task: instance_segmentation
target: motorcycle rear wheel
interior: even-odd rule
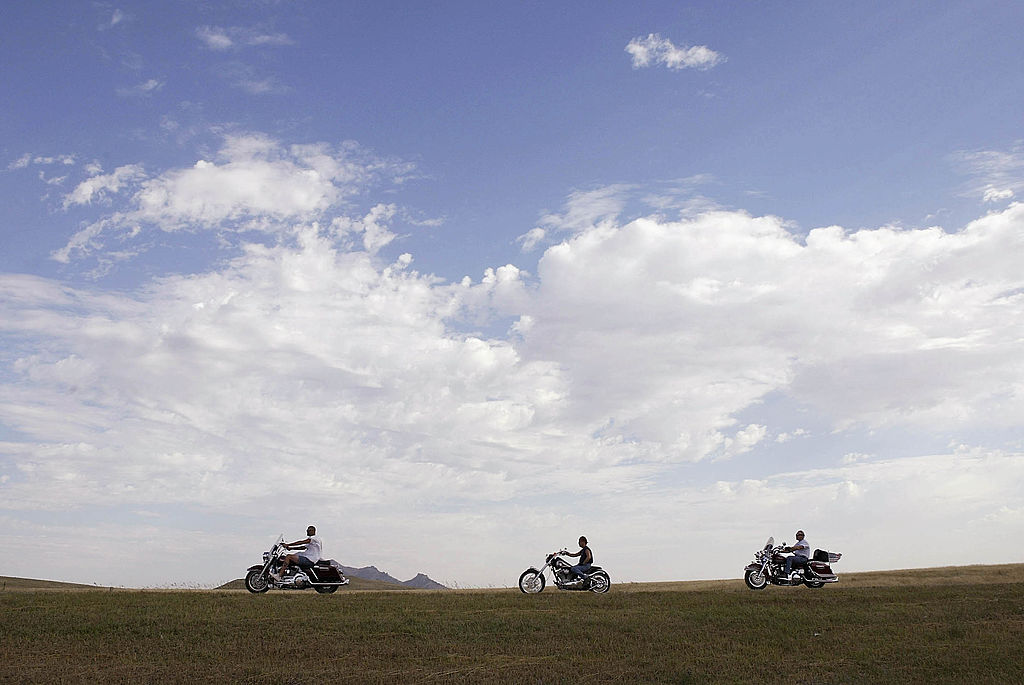
[[[245,578],[245,586],[248,591],[255,594],[263,593],[267,591],[270,587],[268,578],[263,574],[261,569],[255,569],[248,572]]]
[[[594,593],[607,593],[610,588],[610,577],[603,571],[599,571],[590,577],[591,582],[590,591]]]
[[[769,583],[767,575],[759,570],[747,570],[744,576],[744,580],[749,589],[756,590],[760,590],[765,588]]]
[[[816,589],[824,587],[825,583],[821,581],[804,581],[807,587]]]
[[[337,586],[313,586],[317,593],[324,594],[329,594],[334,592],[337,590]]]
[[[519,579],[519,587],[522,593],[533,594],[539,593],[545,588],[545,580],[544,575],[532,570],[523,571]]]

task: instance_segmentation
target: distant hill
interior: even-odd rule
[[[92,590],[99,589],[101,586],[56,581],[42,580],[0,576],[0,591],[7,590],[45,590],[49,589],[58,590]],[[102,586],[104,589],[108,586]]]
[[[408,581],[400,581],[387,573],[381,571],[373,565],[359,568],[342,565],[343,571],[347,577],[379,581],[392,584],[396,584],[417,589],[448,589],[447,587],[434,581],[424,574],[420,573]]]
[[[434,589],[432,590],[448,589],[447,587],[431,579],[424,574],[420,573],[413,578],[403,583],[404,585],[418,589]]]

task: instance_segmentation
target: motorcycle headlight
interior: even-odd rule
[[[270,554],[269,552],[268,552],[264,552],[263,555],[263,560],[265,564],[268,560],[269,562]]]

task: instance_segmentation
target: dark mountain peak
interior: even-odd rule
[[[406,581],[400,581],[389,574],[380,570],[375,566],[372,565],[358,568],[342,565],[344,575],[360,578],[367,580],[376,580],[419,589],[447,589],[445,586],[434,581],[424,574],[420,573],[410,580]]]

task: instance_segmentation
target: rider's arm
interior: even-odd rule
[[[286,549],[291,549],[296,548],[303,547],[307,546],[310,542],[310,538],[306,538],[306,539],[290,543],[287,543],[284,545]]]
[[[577,557],[581,556],[582,552],[582,548],[579,552],[575,553],[571,553],[567,551],[563,552],[565,556]]]

